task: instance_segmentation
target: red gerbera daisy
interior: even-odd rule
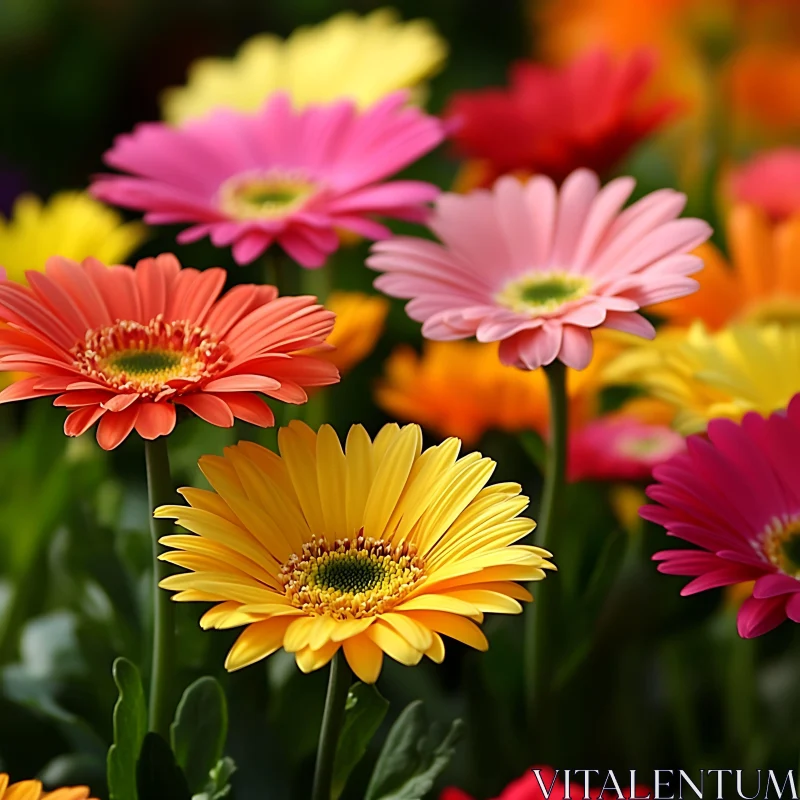
[[[329,362],[297,351],[323,347],[335,317],[310,296],[278,298],[274,286],[240,285],[219,298],[226,276],[224,269],[182,269],[174,255],[166,254],[128,266],[107,267],[93,258],[80,264],[60,256],[49,259],[44,273],[28,271],[29,288],[4,279],[0,280],[0,319],[9,325],[0,329],[0,371],[21,371],[32,375],[0,391],[0,403],[57,394],[54,404],[74,410],[65,421],[65,434],[79,436],[99,420],[97,440],[104,449],[115,449],[134,429],[146,440],[169,434],[176,423],[176,406],[182,406],[215,426],[230,427],[236,418],[264,427],[274,424],[274,415],[258,393],[295,405],[307,401],[305,388],[336,383],[339,371]]]
[[[453,139],[460,156],[479,160],[480,185],[489,186],[502,174],[518,172],[544,174],[559,182],[580,166],[605,174],[641,140],[668,120],[678,109],[678,102],[666,100],[642,107],[639,96],[653,72],[656,63],[649,52],[640,50],[617,64],[608,51],[598,50],[584,55],[564,67],[555,68],[533,63],[519,62],[511,68],[509,87],[458,93],[452,98],[445,115],[459,123]]]

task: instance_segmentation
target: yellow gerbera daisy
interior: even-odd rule
[[[337,291],[332,293],[325,302],[326,307],[336,314],[335,326],[327,341],[337,349],[320,354],[336,365],[341,374],[347,372],[371,353],[381,335],[389,308],[389,303],[384,297],[356,292]]]
[[[42,785],[39,781],[33,780],[9,784],[9,775],[0,772],[0,800],[96,800],[89,797],[90,791],[87,787],[79,787],[63,788],[50,792],[44,792]]]
[[[262,34],[247,40],[233,59],[209,58],[191,64],[187,86],[167,90],[162,97],[163,118],[174,125],[202,116],[212,109],[222,106],[244,111],[256,110],[270,94],[279,90],[287,90],[298,108],[314,102],[327,102],[346,97],[355,100],[360,107],[367,107],[395,90],[415,87],[440,69],[447,55],[447,45],[427,20],[404,22],[391,9],[379,9],[364,17],[345,11],[316,26],[299,28],[285,41],[274,35]]]
[[[223,457],[204,456],[199,464],[215,491],[181,489],[190,506],[165,506],[155,511],[158,517],[175,518],[180,526],[196,534],[164,536],[162,544],[176,549],[161,557],[190,571],[163,579],[161,587],[176,591],[175,600],[217,602],[200,620],[204,629],[247,626],[227,656],[226,669],[236,670],[261,660],[282,647],[293,654],[305,673],[325,666],[340,648],[357,677],[370,684],[378,679],[384,653],[405,665],[417,664],[424,654],[438,663],[444,659],[443,634],[484,651],[489,646],[479,626],[484,612],[518,613],[530,593],[514,581],[543,580],[550,553],[534,546],[513,544],[533,531],[534,520],[518,516],[529,503],[515,483],[486,486],[496,463],[474,452],[459,459],[460,440],[450,439],[423,452],[419,426],[386,425],[372,442],[361,425],[351,427],[344,452],[332,427],[323,424],[318,434],[297,421],[279,431],[280,456],[248,441],[226,449]]]
[[[674,410],[673,426],[683,434],[705,431],[709,421],[716,418],[740,419],[752,409],[764,415],[786,407],[793,396],[800,391],[800,329],[794,326],[748,323],[729,327],[710,334],[699,321],[689,328],[662,331],[652,343],[631,349],[623,354],[606,369],[605,377],[609,382],[637,384],[654,396],[670,404]]]
[[[88,257],[94,257],[106,264],[122,263],[142,242],[146,234],[145,226],[137,222],[126,223],[119,214],[83,192],[63,192],[55,195],[45,204],[36,196],[25,194],[16,200],[10,220],[6,220],[0,215],[0,266],[5,267],[9,278],[23,283],[26,270],[43,270],[48,257],[58,255],[80,261]]]

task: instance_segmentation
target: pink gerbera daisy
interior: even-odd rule
[[[752,204],[761,208],[774,220],[782,220],[800,212],[800,147],[784,147],[761,153],[732,171],[730,178],[731,191],[735,201]]]
[[[273,413],[258,394],[297,405],[307,400],[305,388],[336,383],[339,373],[329,361],[296,351],[323,347],[335,317],[310,297],[278,297],[274,286],[240,285],[219,298],[226,276],[224,269],[195,270],[181,267],[174,256],[167,254],[140,261],[135,268],[120,265],[108,268],[93,258],[80,264],[60,256],[49,259],[45,273],[28,271],[29,288],[5,279],[0,282],[0,320],[9,324],[0,328],[0,371],[19,371],[31,374],[0,392],[0,403],[57,394],[55,405],[73,409],[65,423],[65,434],[79,436],[99,420],[97,440],[104,449],[116,448],[134,429],[146,440],[169,434],[176,423],[176,406],[182,406],[213,425],[230,428],[236,418],[264,427],[274,424]]]
[[[106,164],[136,176],[100,176],[90,189],[96,197],[115,204],[145,211],[145,220],[150,224],[193,223],[177,237],[181,244],[209,236],[216,247],[233,246],[233,256],[240,265],[251,262],[277,241],[294,260],[307,267],[320,267],[339,244],[338,228],[374,239],[390,235],[387,228],[373,219],[374,214],[412,221],[423,221],[427,212],[426,204],[440,192],[433,184],[407,180],[380,183],[437,146],[445,138],[442,122],[406,104],[407,93],[397,91],[362,113],[350,99],[294,111],[288,94],[274,94],[257,114],[220,109],[201,119],[176,128],[158,122],[139,125],[131,134],[120,136],[105,156]]]
[[[570,433],[567,468],[567,473],[569,481],[592,480],[617,481],[633,481],[649,479],[655,467],[685,448],[683,436],[664,425],[646,423],[631,416],[615,415],[597,419]]]
[[[616,179],[601,189],[596,174],[583,168],[572,173],[558,192],[552,180],[540,175],[525,183],[508,176],[499,179],[491,190],[478,190],[467,195],[444,194],[439,198],[429,225],[442,244],[404,236],[375,244],[368,265],[384,274],[375,280],[376,287],[392,296],[411,299],[406,308],[411,318],[423,322],[422,335],[438,341],[475,337],[482,342],[500,341],[500,361],[524,369],[534,369],[558,359],[577,370],[586,367],[592,358],[592,328],[607,327],[651,338],[656,331],[637,311],[643,306],[686,295],[697,289],[697,282],[687,276],[702,268],[702,259],[687,252],[708,238],[712,229],[700,219],[676,219],[685,204],[685,195],[669,189],[654,192],[621,212],[636,183],[629,177]]]
[[[701,549],[670,550],[657,553],[654,558],[661,562],[658,568],[662,573],[695,577],[681,592],[685,596],[709,589],[755,581],[751,596],[742,604],[737,617],[740,636],[750,638],[766,633],[788,618],[800,623],[800,474],[796,457],[800,444],[800,395],[796,395],[787,409],[766,419],[752,411],[739,424],[721,418],[710,423],[707,437],[693,436],[687,440],[688,450],[653,470],[657,483],[647,489],[648,496],[661,505],[648,505],[639,510],[642,517],[665,527],[668,534],[685,540]]]

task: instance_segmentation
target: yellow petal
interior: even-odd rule
[[[432,642],[430,647],[425,651],[425,655],[433,661],[438,664],[443,662],[445,655],[445,648],[444,643],[441,637],[438,633],[432,631]]]
[[[379,618],[367,631],[364,635],[370,637],[374,643],[393,659],[407,666],[417,665],[423,654],[410,645],[408,641],[387,624],[383,623]]]
[[[362,682],[369,684],[376,682],[381,672],[383,660],[383,650],[377,645],[365,633],[351,638],[346,639],[343,644],[344,654],[351,669]]]
[[[303,673],[308,673],[318,669],[326,665],[333,657],[342,645],[340,643],[330,641],[319,650],[313,650],[309,647],[304,648],[295,654],[296,663]]]
[[[286,633],[284,643],[284,649],[288,652],[296,652],[308,646],[310,636],[315,628],[318,618],[315,616],[306,616],[298,618],[294,618]]]
[[[519,602],[505,594],[476,588],[450,591],[446,596],[464,601],[473,605],[482,612],[493,613],[518,614],[522,612],[522,607]]]
[[[178,489],[178,493],[183,496],[191,506],[213,513],[228,520],[234,524],[239,524],[239,521],[223,498],[217,493],[205,490],[188,487]]]
[[[343,538],[353,536],[353,531],[348,530],[346,507],[346,483],[347,463],[336,432],[330,425],[322,425],[317,436],[317,478],[326,532],[330,538]]]
[[[479,627],[466,617],[437,611],[416,611],[407,613],[413,618],[437,632],[453,638],[479,650],[484,651],[488,649],[488,641]]]
[[[279,617],[249,625],[241,634],[229,652],[225,664],[226,671],[234,671],[250,665],[270,655],[281,647],[286,630],[293,621],[292,617]]]
[[[321,536],[325,531],[324,518],[321,507],[317,477],[316,454],[316,435],[306,426],[294,421],[290,426],[279,429],[278,438],[280,451],[300,502],[304,516],[312,533]],[[314,438],[309,439],[308,432]]]
[[[331,635],[332,641],[344,641],[350,638],[359,636],[375,621],[376,617],[371,616],[357,619],[345,620],[337,620],[336,626]]]
[[[418,622],[401,613],[393,612],[381,614],[380,618],[384,623],[388,624],[410,644],[414,648],[424,653],[432,646],[432,631]]]
[[[346,502],[347,528],[354,536],[363,525],[364,513],[372,481],[372,444],[366,431],[361,425],[355,425],[350,428],[346,442],[347,469],[346,482]]]
[[[481,621],[482,615],[478,608],[470,603],[449,595],[426,593],[421,593],[399,604],[396,609],[398,612],[427,610],[448,612],[476,618]]]

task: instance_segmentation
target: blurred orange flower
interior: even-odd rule
[[[336,315],[333,331],[326,340],[336,349],[316,354],[335,364],[341,374],[350,370],[372,352],[383,330],[390,303],[384,297],[356,292],[337,291],[332,293],[325,302],[326,307]]]
[[[698,319],[703,321],[708,329],[717,330],[735,319],[782,322],[800,322],[800,214],[780,223],[772,224],[765,213],[754,206],[738,205],[732,210],[727,219],[727,239],[731,257],[731,265],[712,244],[704,244],[694,252],[704,257],[705,268],[693,276],[700,284],[700,290],[690,296],[653,306],[652,311],[674,324],[685,326]]]
[[[427,341],[421,356],[408,346],[398,347],[387,360],[385,377],[376,390],[377,403],[387,412],[401,419],[417,422],[443,436],[458,436],[467,444],[474,444],[487,430],[494,429],[512,433],[528,430],[546,433],[549,417],[547,384],[544,370],[524,371],[502,365],[499,361],[496,344],[484,344],[468,341]],[[595,340],[595,353],[590,365],[583,371],[568,370],[571,425],[579,426],[596,414],[602,369],[623,349],[622,337],[612,334],[608,336],[598,335]]]

